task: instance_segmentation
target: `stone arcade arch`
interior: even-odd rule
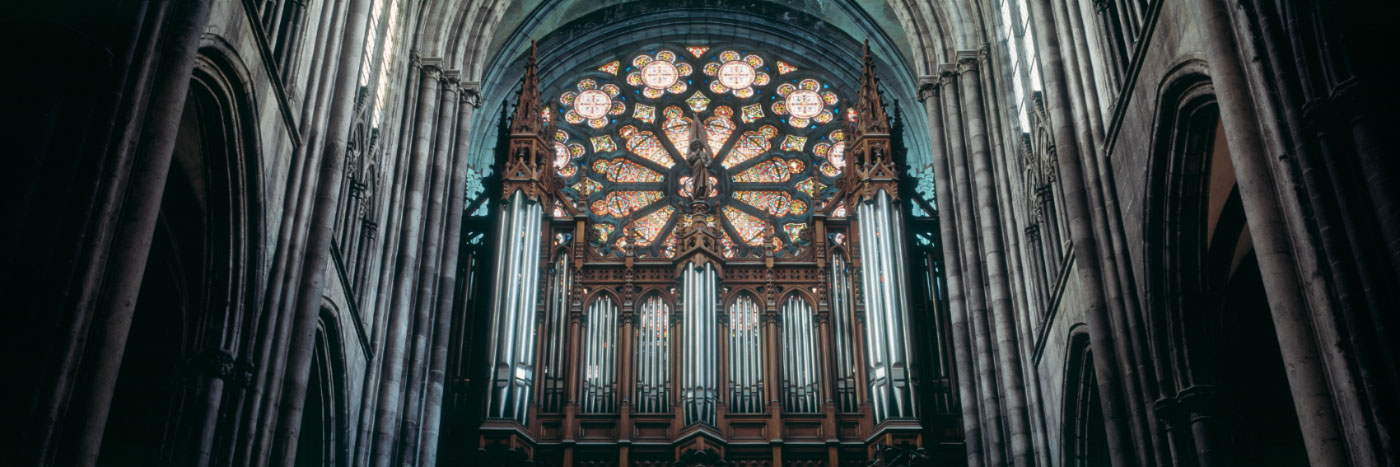
[[[251,107],[241,73],[216,45],[201,49],[181,118],[172,162],[160,208],[160,215],[121,368],[99,462],[177,464],[202,462],[228,454],[225,436],[229,437],[247,376],[246,366],[235,363],[255,338],[250,330],[256,304],[259,279],[254,272],[262,251],[257,242],[261,196],[257,189],[256,124],[250,120]]]
[[[1180,65],[1163,87],[1160,116],[1148,186],[1149,211],[1145,221],[1149,320],[1153,357],[1159,363],[1158,379],[1164,382],[1162,398],[1153,404],[1177,462],[1195,461],[1203,465],[1307,465],[1300,430],[1262,280],[1220,120],[1213,87],[1201,61],[1188,61]]]

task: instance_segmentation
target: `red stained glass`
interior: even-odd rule
[[[619,134],[626,142],[626,146],[629,152],[667,168],[673,167],[675,162],[655,134],[649,131],[641,131],[630,125],[628,125],[619,130]]]
[[[663,198],[663,193],[659,191],[614,191],[607,194],[604,198],[594,201],[591,206],[592,213],[599,216],[608,216],[621,218],[631,214]]]
[[[744,132],[736,142],[722,164],[726,168],[732,168],[744,162],[769,151],[772,146],[771,141],[777,134],[776,128],[770,125],[765,125],[758,130]]]
[[[766,191],[738,191],[732,194],[733,198],[741,202],[748,204],[774,216],[801,215],[807,212],[807,202],[792,197],[788,192],[780,191],[764,190]]]
[[[622,158],[614,159],[600,159],[594,162],[592,166],[593,171],[606,176],[608,181],[620,183],[651,183],[664,181],[664,176],[651,169],[632,161]]]
[[[731,206],[724,206],[721,210],[728,222],[740,236],[744,243],[753,246],[764,244],[764,233],[770,229],[770,225],[757,217],[737,209]]]
[[[705,127],[707,134],[707,142],[711,149],[713,154],[718,154],[735,130],[736,126],[732,120],[733,110],[726,106],[718,106],[713,113],[714,115],[705,121]]]
[[[766,161],[757,164],[732,177],[733,181],[743,183],[779,183],[788,181],[793,174],[799,173],[805,168],[805,164],[799,159],[786,159],[779,157],[775,157]]]
[[[647,246],[652,244],[657,238],[664,227],[676,210],[673,206],[665,206],[663,208],[641,217],[628,224],[627,228],[631,230],[635,236],[634,241],[640,246]]]

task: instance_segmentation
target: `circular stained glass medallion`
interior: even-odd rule
[[[574,105],[574,110],[581,116],[588,119],[600,118],[607,114],[612,105],[611,98],[604,92],[595,89],[581,92],[575,100]]]
[[[794,117],[807,118],[813,118],[820,114],[823,108],[824,103],[822,97],[816,92],[811,90],[801,89],[792,92],[786,96],[786,108]]]
[[[642,78],[646,86],[655,89],[665,89],[673,85],[677,80],[679,76],[679,72],[676,66],[672,62],[661,60],[656,60],[648,63],[642,68]]]
[[[720,82],[725,86],[731,89],[741,89],[749,87],[755,81],[756,73],[752,65],[742,61],[735,60],[724,63],[720,68],[717,74]]]

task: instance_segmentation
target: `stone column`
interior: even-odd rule
[[[463,83],[460,96],[461,104],[458,108],[456,145],[453,156],[455,162],[451,180],[439,288],[436,303],[439,329],[436,334],[443,337],[434,341],[433,360],[429,376],[429,389],[423,420],[423,439],[419,457],[420,466],[437,466],[437,449],[439,438],[449,334],[443,327],[446,321],[449,329],[457,307],[455,292],[459,257],[461,226],[465,201],[464,197],[468,165],[471,127],[474,110],[479,104],[479,92],[476,83]]]
[[[952,69],[945,69],[941,76],[944,95],[942,100],[946,111],[945,125],[948,131],[950,168],[954,178],[951,182],[954,203],[958,206],[956,227],[959,233],[958,240],[969,248],[961,251],[967,286],[965,294],[970,325],[970,332],[976,357],[978,389],[983,432],[986,438],[984,447],[987,465],[1006,465],[1002,426],[1003,414],[998,386],[991,332],[988,328],[986,296],[983,284],[983,261],[978,258],[981,249],[973,214],[974,204],[970,187],[972,181],[967,158],[967,145],[964,137],[963,122],[965,118],[958,89],[959,75]]]
[[[401,398],[408,337],[414,280],[418,265],[425,194],[433,133],[436,125],[440,76],[439,60],[425,61],[422,71],[418,108],[418,115],[410,161],[400,238],[399,254],[389,310],[388,334],[384,343],[381,375],[375,421],[375,431],[370,466],[386,467],[393,459]]]
[[[1310,460],[1313,465],[1345,465],[1347,461],[1346,448],[1311,327],[1306,298],[1294,267],[1296,263],[1287,235],[1288,227],[1278,202],[1269,160],[1271,156],[1266,152],[1256,123],[1258,119],[1230,27],[1226,8],[1217,0],[1193,0],[1219,106],[1222,126],[1237,179],[1237,184],[1251,234],[1277,334],[1295,407]]]
[[[1099,267],[1098,239],[1094,235],[1080,152],[1070,111],[1066,73],[1060,50],[1059,38],[1055,32],[1049,0],[1030,0],[1031,17],[1041,38],[1039,42],[1046,90],[1046,107],[1050,117],[1057,155],[1056,159],[1064,196],[1063,204],[1068,215],[1075,256],[1075,261],[1080,277],[1096,375],[1098,380],[1111,459],[1114,466],[1127,466],[1135,463],[1126,410],[1123,400],[1123,385],[1110,318],[1105,298],[1102,272]]]
[[[417,298],[412,303],[416,310],[413,328],[411,357],[408,361],[408,375],[402,387],[404,392],[403,421],[397,444],[401,465],[408,467],[413,465],[418,450],[419,430],[422,413],[420,409],[425,382],[424,375],[427,365],[427,354],[435,307],[433,295],[438,279],[439,250],[441,246],[444,199],[448,190],[445,186],[451,158],[452,138],[455,128],[454,121],[457,115],[458,83],[457,72],[443,72],[440,82],[439,111],[434,125],[437,131],[431,174],[431,184],[424,186],[426,193],[425,227],[421,235],[422,253],[417,270]]]
[[[1163,464],[1166,460],[1156,447],[1156,427],[1152,422],[1151,406],[1147,402],[1153,397],[1145,392],[1149,379],[1134,342],[1148,342],[1134,332],[1141,326],[1135,326],[1137,313],[1135,291],[1129,291],[1122,283],[1130,262],[1128,256],[1119,256],[1110,225],[1117,220],[1116,211],[1109,211],[1106,199],[1114,188],[1106,182],[1100,169],[1107,166],[1098,154],[1102,137],[1089,114],[1081,70],[1086,69],[1080,61],[1077,49],[1072,42],[1059,49],[1065,66],[1067,95],[1074,121],[1075,135],[1086,160],[1083,164],[1087,196],[1091,212],[1095,237],[1106,242],[1099,255],[1105,294],[1115,340],[1120,343],[1115,357],[1124,364],[1125,394],[1134,442],[1138,447],[1138,465]],[[1051,2],[1055,5],[1056,34],[1073,40],[1074,36],[1064,19],[1066,13],[1061,2]],[[1131,7],[1123,4],[1123,11]]]
[[[61,455],[77,465],[95,465],[99,453],[121,364],[153,238],[198,51],[199,39],[207,26],[211,5],[209,0],[192,0],[173,4],[166,18],[165,48],[156,73],[140,142],[131,167],[130,180],[111,246],[111,254],[102,275],[102,285],[97,292],[96,312],[93,317],[90,349],[95,361],[82,371],[76,387],[89,389],[73,394],[71,423],[77,426],[75,438]]]
[[[982,451],[982,434],[978,408],[980,403],[973,382],[976,375],[972,367],[972,345],[969,341],[960,252],[961,242],[957,236],[957,215],[951,187],[949,158],[945,143],[945,133],[939,83],[936,77],[926,77],[921,93],[930,124],[930,144],[935,176],[935,187],[941,239],[940,245],[944,252],[951,331],[955,351],[953,356],[957,374],[957,383],[964,433],[965,449],[969,467],[979,467],[983,466]]]
[[[1020,353],[1012,317],[1012,306],[1000,219],[989,147],[976,52],[959,53],[959,80],[966,121],[972,180],[975,186],[979,224],[981,234],[990,302],[987,308],[991,315],[995,334],[995,347],[1010,437],[1011,465],[1034,466],[1031,448],[1030,431]]]
[[[314,168],[319,166],[322,153],[319,149],[327,120],[337,61],[326,60],[311,78],[307,88],[308,103],[303,107],[300,129],[304,139],[294,154],[288,187],[285,192],[284,213],[274,254],[273,266],[264,298],[264,310],[260,325],[255,377],[250,392],[246,397],[248,401],[234,463],[245,465],[264,461],[273,428],[285,361],[287,335],[290,331],[291,314],[290,309],[300,262],[292,260],[302,258],[312,194],[319,173]],[[343,18],[348,2],[337,2],[334,8],[326,8],[322,21],[326,26],[316,37],[316,56],[337,56],[343,44],[340,39],[345,23]]]
[[[272,456],[274,465],[288,466],[294,463],[312,358],[315,331],[324,287],[324,271],[330,252],[344,162],[358,86],[356,72],[362,59],[370,4],[370,0],[352,0],[348,7],[344,34],[341,40],[345,47],[339,57],[326,130],[326,140],[319,166],[319,180],[314,199],[314,208],[311,212],[301,276],[298,283],[286,368],[284,388],[282,394],[269,393],[269,397],[280,397],[282,401],[278,416],[276,443]]]

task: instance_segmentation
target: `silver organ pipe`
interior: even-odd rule
[[[811,307],[805,301],[795,297],[789,297],[782,307],[783,329],[782,337],[783,349],[785,408],[788,412],[809,413],[818,411],[820,382],[815,342],[814,321]]]
[[[669,309],[664,300],[658,295],[653,295],[644,301],[640,317],[640,323],[636,332],[637,364],[637,392],[636,396],[638,413],[666,413],[669,407],[669,355],[670,351],[669,334]]]
[[[615,411],[616,375],[616,350],[618,305],[610,297],[602,296],[595,300],[588,309],[584,346],[584,364],[580,389],[581,410],[585,413],[609,413]]]
[[[908,332],[904,313],[907,308],[904,296],[903,239],[900,231],[901,223],[887,193],[879,192],[874,200],[861,204],[858,208],[862,261],[862,282],[864,286],[867,323],[866,330],[870,395],[877,423],[891,417],[914,417],[912,392],[907,371],[910,359],[906,342]]]
[[[512,419],[525,424],[531,389],[533,383],[536,291],[539,277],[540,229],[543,217],[541,204],[527,201],[522,193],[517,192],[511,196],[509,204],[503,212],[498,235],[500,242],[495,270],[499,278],[492,296],[491,357],[494,367],[492,375],[492,390],[488,395],[488,417]]]
[[[566,375],[564,346],[567,333],[567,316],[572,279],[568,254],[562,254],[554,263],[546,331],[544,337],[547,346],[542,367],[543,378],[545,379],[542,409],[545,412],[556,413],[563,410],[567,383],[565,379]]]
[[[684,418],[687,425],[700,422],[714,424],[714,414],[716,389],[715,360],[714,362],[716,330],[715,308],[717,299],[718,277],[712,265],[701,267],[689,264],[683,274],[682,290],[684,299],[682,387]]]
[[[762,331],[759,316],[759,307],[752,295],[744,294],[735,300],[729,310],[731,359],[734,363],[730,368],[731,390],[730,388],[731,413],[761,413],[763,409],[763,391],[762,380],[763,364]]]
[[[833,258],[832,266],[831,305],[835,347],[834,351],[835,357],[836,398],[837,410],[844,412],[853,412],[857,410],[855,369],[853,339],[853,330],[851,310],[849,276],[844,256],[838,255]]]

